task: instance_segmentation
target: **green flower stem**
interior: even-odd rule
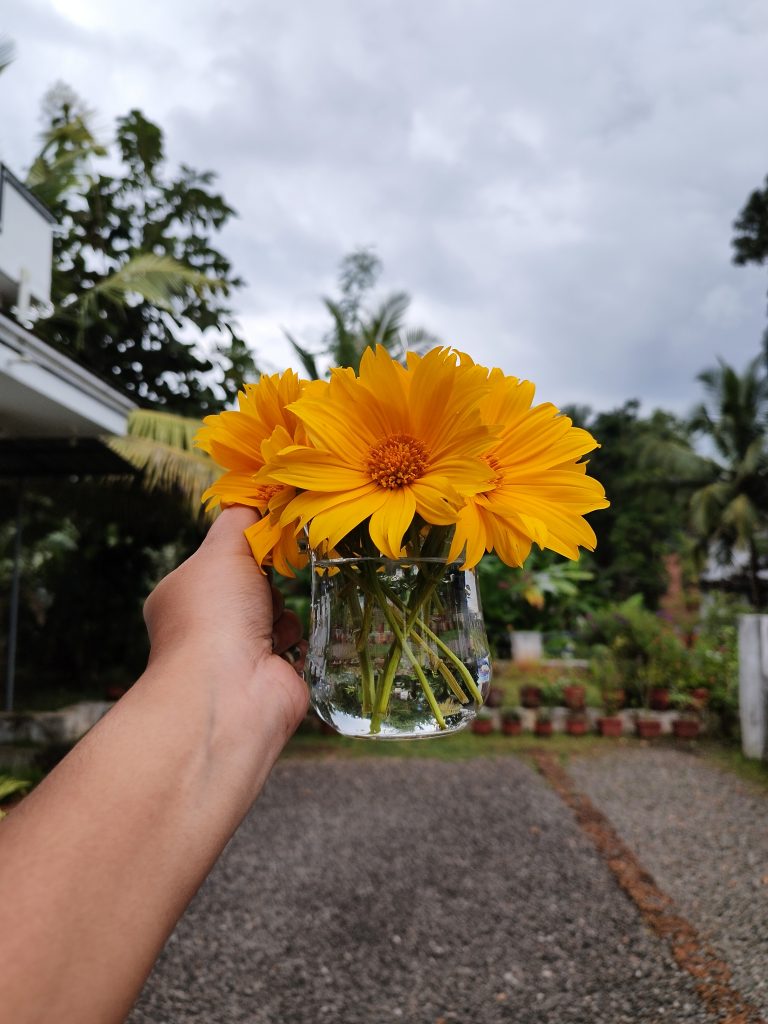
[[[440,581],[431,582],[431,590],[425,587],[425,592],[412,610],[407,608],[397,596],[393,594],[389,595],[391,601],[400,609],[404,619],[404,631],[411,635],[416,635],[413,631],[414,625],[428,636],[453,663],[467,686],[474,700],[480,705],[484,703],[483,698],[471,674],[459,657],[428,627],[424,619],[419,618],[419,613]],[[459,693],[451,686],[453,691],[462,703],[466,703],[467,699],[459,687]],[[406,617],[406,611],[416,612]],[[444,665],[438,658],[438,665]]]
[[[478,688],[474,679],[464,663],[461,660],[421,619],[417,624],[420,629],[427,635],[454,664],[476,702],[481,705],[483,704],[483,698]]]
[[[397,641],[392,645],[385,669],[380,679],[377,689],[371,725],[371,733],[379,733],[381,726],[381,719],[388,705],[397,665],[402,653],[410,661],[440,729],[447,727],[430,685],[408,643],[404,632],[393,613],[388,597],[375,575],[371,580],[380,607]]]
[[[358,641],[356,647],[361,668],[362,686],[362,714],[370,714],[373,710],[375,695],[375,678],[368,645],[368,641],[371,627],[372,614],[371,595],[366,593],[364,599],[364,606]]]
[[[361,613],[357,596],[359,581],[356,574],[345,572],[349,585],[347,596],[347,604],[357,632],[357,638],[356,649],[360,666],[361,676],[361,703],[363,714],[369,714],[373,711],[375,686],[373,669],[368,648],[368,637],[371,619],[370,595],[366,594],[364,611]]]
[[[426,624],[423,620],[417,618],[414,624],[416,628],[411,627],[409,634],[426,653],[430,656],[430,660],[434,667],[441,675],[460,703],[465,704],[470,701],[457,681],[443,661],[433,652],[425,639],[415,631],[418,628],[441,647],[455,663],[468,683],[470,691],[479,698],[481,704],[482,698],[470,674],[462,662],[456,656],[437,636]],[[391,602],[398,607],[403,618],[403,629],[407,628],[402,602],[394,595],[389,595]]]
[[[424,638],[414,631],[412,631],[411,635],[421,647],[431,656],[431,660],[435,667],[459,701],[463,704],[469,703],[469,699],[464,692],[461,687],[443,661],[437,656],[433,652]],[[418,620],[416,626],[426,632],[432,632],[427,630],[421,620]],[[434,639],[434,634],[430,637]]]

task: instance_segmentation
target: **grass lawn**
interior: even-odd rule
[[[563,759],[604,749],[615,748],[616,744],[634,744],[641,742],[628,737],[617,741],[603,738],[595,734],[579,737],[557,734],[545,739],[532,734],[510,737],[498,733],[485,736],[475,735],[467,729],[449,736],[418,740],[367,740],[328,735],[295,735],[284,752],[283,757],[322,756],[350,759],[369,757],[428,758],[453,761],[492,756],[523,756],[534,750],[546,750]]]
[[[571,758],[582,756],[599,756],[605,753],[651,746],[672,749],[682,749],[721,769],[731,772],[768,793],[768,763],[747,759],[738,748],[715,740],[681,741],[666,737],[649,742],[629,735],[617,739],[605,738],[592,733],[578,738],[559,733],[545,739],[532,734],[510,737],[497,733],[486,736],[475,735],[467,729],[449,736],[420,740],[362,740],[330,735],[299,734],[292,738],[282,756],[287,758],[304,757],[324,757],[338,759],[352,759],[364,757],[428,758],[451,761],[483,757],[516,756],[526,758],[534,751],[550,752],[566,765]]]

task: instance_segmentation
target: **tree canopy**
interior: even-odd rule
[[[215,247],[213,238],[235,213],[215,187],[215,175],[182,165],[175,173],[167,168],[163,130],[136,109],[117,119],[113,146],[102,146],[90,128],[91,113],[66,86],[59,86],[50,91],[44,103],[45,128],[41,147],[28,172],[27,185],[51,211],[59,224],[54,239],[53,312],[35,323],[35,333],[80,361],[141,403],[193,416],[215,411],[233,398],[241,382],[258,374],[251,355],[238,329],[228,300],[241,283],[228,258]]]
[[[668,473],[655,459],[647,457],[650,447],[662,443],[690,448],[687,426],[669,413],[657,410],[648,417],[641,416],[637,400],[629,400],[615,410],[594,414],[584,408],[568,410],[576,422],[590,430],[602,446],[589,456],[590,472],[604,484],[611,506],[590,519],[599,541],[592,559],[597,571],[596,587],[606,597],[619,601],[637,593],[642,594],[649,607],[655,608],[667,585],[663,556],[682,547],[687,518],[687,505],[690,488],[671,488]]]

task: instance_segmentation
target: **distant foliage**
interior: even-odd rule
[[[382,262],[372,250],[363,248],[353,251],[342,259],[339,269],[339,298],[323,297],[322,301],[331,319],[331,326],[325,334],[321,349],[313,351],[301,343],[288,331],[284,332],[302,364],[305,373],[313,380],[328,375],[329,367],[348,367],[357,371],[365,349],[382,345],[397,359],[404,362],[408,351],[422,352],[440,342],[436,337],[422,328],[409,328],[404,324],[411,298],[405,291],[394,292],[375,303],[370,300],[382,270]]]
[[[59,226],[54,239],[53,314],[35,323],[35,332],[98,373],[139,402],[194,416],[216,411],[233,398],[241,381],[257,376],[255,364],[237,328],[229,303],[232,293],[242,284],[228,260],[211,241],[235,212],[214,188],[214,175],[183,166],[174,174],[167,169],[163,131],[136,109],[117,119],[114,143],[107,148],[98,141],[90,128],[91,114],[67,86],[57,86],[45,99],[43,144],[30,169],[26,184],[53,212]]]

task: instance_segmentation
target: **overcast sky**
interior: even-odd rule
[[[768,173],[768,7],[762,0],[593,0],[544,0],[536,5],[512,0],[220,0],[215,4],[198,0],[1,0],[0,34],[14,39],[18,58],[0,80],[0,156],[18,172],[24,172],[34,150],[40,97],[55,79],[64,79],[99,111],[97,123],[107,138],[115,116],[137,106],[165,129],[170,159],[218,172],[222,191],[240,216],[220,241],[249,285],[238,298],[240,320],[262,363],[278,369],[293,361],[279,325],[311,341],[325,325],[317,296],[333,290],[338,261],[354,246],[373,245],[385,264],[383,287],[407,289],[413,296],[412,320],[487,363],[536,381],[541,399],[611,408],[630,398],[684,412],[699,397],[695,374],[721,355],[741,368],[758,351],[765,322],[768,269],[731,266],[731,224],[749,194]]]

